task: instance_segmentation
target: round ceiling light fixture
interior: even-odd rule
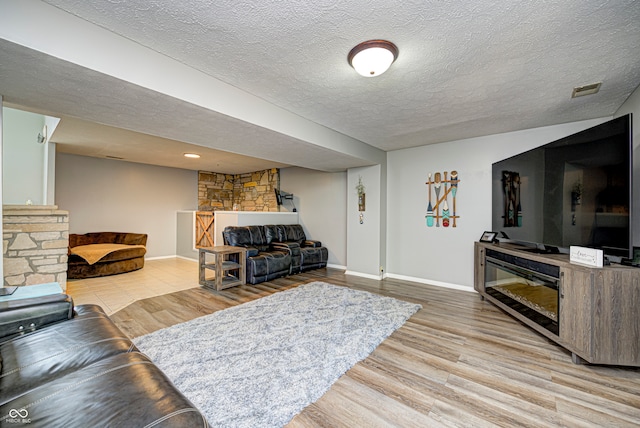
[[[398,56],[398,48],[391,42],[384,40],[370,40],[361,43],[354,47],[348,54],[348,62],[359,74],[365,77],[374,77],[382,74],[388,69]]]
[[[183,156],[189,158],[197,159],[201,157],[200,156],[199,154],[191,153],[184,153]]]

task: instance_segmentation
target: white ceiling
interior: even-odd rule
[[[363,155],[362,143],[385,151],[612,115],[640,83],[640,2],[632,0],[497,1],[485,0],[451,2],[418,0],[401,2],[360,0],[279,1],[125,0],[44,0],[50,5],[189,67],[246,92],[267,103],[345,137],[354,150],[319,143],[297,135],[268,128],[140,86],[26,46],[18,40],[0,39],[0,91],[9,105],[62,117],[61,125],[54,135],[60,151],[93,156],[116,156],[135,161],[185,168],[234,173],[290,165],[333,171],[374,163],[370,154]],[[346,55],[358,42],[376,38],[388,39],[399,47],[399,58],[386,74],[375,78],[362,78],[347,64]],[[603,81],[600,93],[571,100],[572,87]],[[199,151],[206,157],[197,166],[177,158],[185,151]],[[180,85],[181,75],[166,75]],[[51,30],[56,31],[55,14],[51,14]],[[112,61],[127,61],[113,54]],[[166,70],[155,70],[160,78]],[[198,145],[192,150],[185,143]]]

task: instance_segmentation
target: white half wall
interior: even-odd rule
[[[148,237],[146,258],[176,256],[177,219],[175,214],[180,211],[197,209],[197,172],[188,170],[147,165],[115,160],[95,158],[59,153],[56,158],[56,203],[60,209],[69,211],[70,233],[81,233],[105,231],[147,233]]]
[[[347,172],[330,173],[295,167],[280,169],[280,189],[294,195],[294,201],[299,213],[299,220],[308,238],[314,240],[319,240],[328,250],[329,256],[327,264],[344,268],[347,264],[346,212],[347,198]],[[290,204],[287,200],[284,204]]]
[[[473,245],[484,231],[491,230],[491,189],[492,163],[596,125],[611,118],[602,118],[585,121],[462,140],[389,152],[387,156],[388,162],[387,213],[388,217],[387,250],[387,273],[392,276],[400,276],[425,282],[473,288]],[[425,219],[428,192],[427,185],[428,173],[442,172],[456,170],[460,180],[457,195],[457,227],[427,227]]]
[[[224,245],[223,231],[228,226],[242,226],[265,225],[290,224],[299,224],[299,217],[297,212],[272,212],[250,211],[216,211],[214,214],[214,246],[220,246]]]

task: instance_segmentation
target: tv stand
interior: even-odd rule
[[[640,269],[620,265],[592,268],[570,263],[568,254],[533,254],[529,248],[509,243],[494,244],[477,242],[475,246],[475,265],[474,288],[485,299],[538,332],[571,352],[574,364],[584,363],[640,367]]]

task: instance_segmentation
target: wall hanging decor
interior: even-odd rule
[[[363,225],[364,219],[363,213],[365,210],[365,187],[362,182],[362,179],[359,175],[359,180],[357,186],[356,184],[356,189],[358,196],[359,223]]]
[[[428,181],[425,183],[428,187],[428,198],[427,211],[425,217],[427,226],[444,227],[457,227],[457,220],[460,216],[456,213],[456,202],[459,179],[458,172],[454,170],[449,173],[445,171],[444,173],[437,172],[433,174],[433,181],[431,172],[428,175]],[[452,202],[452,212],[450,209],[448,199],[451,194]],[[432,202],[432,194],[435,193],[435,198]]]
[[[504,221],[504,227],[522,227],[522,210],[520,198],[520,176],[518,172],[508,171],[502,171],[502,182],[504,193],[504,213],[503,217]]]

